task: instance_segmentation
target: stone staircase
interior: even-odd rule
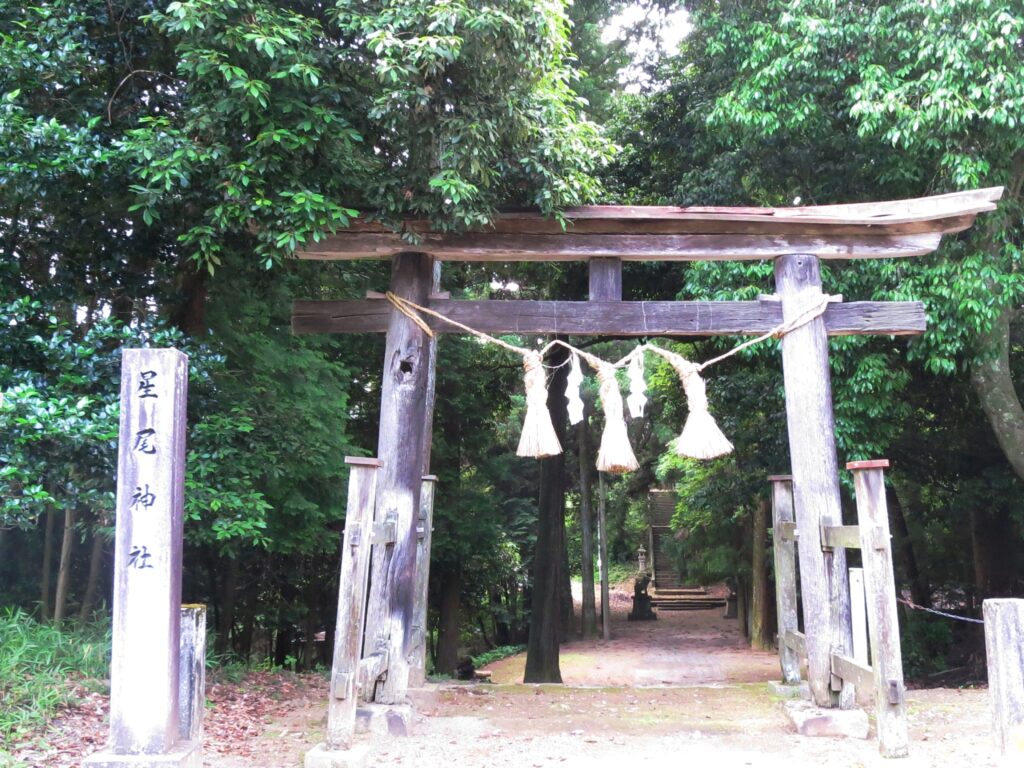
[[[682,611],[701,610],[725,607],[725,600],[708,594],[707,590],[702,587],[681,587],[668,589],[657,589],[652,595],[651,606],[656,609],[666,611]]]
[[[675,495],[673,491],[655,490],[650,493],[649,517],[650,521],[650,565],[653,576],[651,594],[653,608],[668,611],[702,610],[723,607],[726,600],[709,595],[705,588],[685,585],[667,553],[667,545],[672,535],[670,524],[675,508]]]

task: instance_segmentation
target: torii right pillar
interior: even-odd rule
[[[825,550],[819,533],[823,525],[842,525],[841,503],[831,390],[827,330],[821,316],[786,333],[781,341],[795,515],[799,535],[798,547],[809,688],[818,707],[854,707],[854,688],[831,674],[831,654],[852,655],[851,608],[845,551],[841,548]],[[784,323],[793,320],[822,299],[820,265],[816,256],[795,254],[779,257],[775,263],[776,290],[782,304]]]

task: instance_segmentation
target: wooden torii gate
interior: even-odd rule
[[[359,222],[298,255],[302,258],[326,260],[391,259],[391,292],[486,333],[696,337],[761,334],[797,316],[822,296],[819,260],[919,256],[936,250],[943,235],[966,230],[980,212],[994,210],[1002,187],[892,202],[784,208],[583,207],[567,211],[568,227],[533,213],[500,213],[489,230],[458,235],[434,233],[421,221],[406,224],[421,241],[415,246],[375,223]],[[410,666],[422,665],[426,628],[413,615],[421,486],[428,470],[436,347],[432,340],[379,294],[369,294],[367,299],[351,301],[295,301],[292,328],[297,333],[387,332],[377,456],[380,462],[374,520],[394,527],[393,545],[375,547],[362,664],[387,677],[371,693],[376,702],[394,704],[406,698]],[[842,523],[828,356],[828,336],[853,334],[920,335],[927,325],[921,302],[835,302],[819,317],[787,333],[781,342],[796,524],[801,532],[820,532]],[[851,652],[850,598],[844,549],[826,545],[821,536],[804,534],[798,541],[809,685],[818,706],[852,706],[852,685],[832,675],[831,654]],[[753,301],[622,301],[622,261],[770,260],[775,264],[776,295]],[[445,261],[573,261],[589,261],[589,301],[459,301],[439,291],[439,263]],[[435,332],[452,332],[453,328],[431,317],[422,318]],[[429,545],[419,556],[429,558]]]

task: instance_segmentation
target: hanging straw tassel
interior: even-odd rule
[[[644,413],[645,406],[648,400],[645,394],[646,388],[644,377],[644,362],[641,348],[636,348],[630,360],[627,371],[630,387],[630,393],[626,400],[631,418],[641,418]]]
[[[699,366],[674,353],[651,346],[646,348],[665,358],[672,366],[681,380],[688,403],[689,413],[681,434],[672,444],[677,454],[703,460],[715,458],[732,452],[733,446],[721,431],[709,411],[705,383],[699,374]]]
[[[597,460],[597,470],[606,472],[623,473],[636,470],[639,466],[629,442],[623,411],[623,402],[616,378],[615,369],[612,365],[595,359],[597,364],[595,366],[599,383],[599,396],[604,414],[605,424]]]
[[[562,448],[555,432],[547,406],[546,376],[543,367],[541,353],[534,351],[528,351],[522,356],[525,372],[524,379],[527,408],[520,440],[517,451],[518,456],[540,458],[562,453]]]

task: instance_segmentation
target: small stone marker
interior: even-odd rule
[[[185,440],[188,358],[175,349],[125,349],[122,360],[120,430],[119,436],[110,713],[110,741],[108,750],[85,759],[86,766],[109,768],[117,766],[200,766],[202,761],[199,744],[182,739],[180,698],[180,639]],[[189,734],[202,726],[193,718],[186,725]]]
[[[988,599],[983,602],[984,629],[985,633],[989,694],[993,717],[993,729],[997,747],[1006,758],[1009,765],[1011,756],[1016,766],[1024,756],[1024,599]]]

